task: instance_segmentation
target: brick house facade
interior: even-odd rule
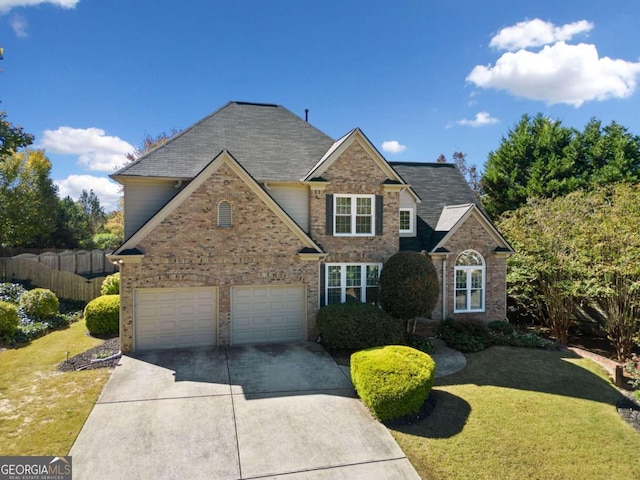
[[[232,102],[112,176],[124,185],[126,240],[109,258],[121,268],[121,345],[124,352],[141,349],[312,340],[317,336],[315,317],[319,306],[338,301],[369,301],[383,263],[402,248],[430,254],[439,273],[442,287],[441,301],[432,318],[452,315],[489,321],[506,317],[506,256],[511,249],[477,205],[464,203],[470,191],[455,168],[440,169],[439,183],[456,183],[439,197],[443,206],[433,206],[434,191],[441,187],[425,180],[434,173],[433,164],[390,165],[357,128],[336,142],[280,106]],[[472,283],[463,291],[455,263],[460,252],[476,250],[484,260],[481,288],[477,288],[479,273],[469,266],[464,271]],[[473,312],[458,312],[455,302],[468,297]],[[402,220],[414,229],[399,233]],[[222,140],[215,135],[225,130]],[[474,302],[483,301],[480,309]]]

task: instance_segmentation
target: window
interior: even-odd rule
[[[413,227],[414,219],[413,208],[400,208],[400,233],[413,233],[414,229]]]
[[[221,227],[232,227],[232,215],[231,206],[230,202],[226,201],[221,201],[218,205],[218,218],[217,225]]]
[[[339,236],[370,236],[374,235],[374,224],[375,212],[374,195],[336,195],[334,203],[334,235]]]
[[[326,264],[325,291],[325,304],[329,305],[338,303],[359,302],[377,304],[378,300],[378,280],[382,264]]]
[[[477,252],[471,250],[467,250],[459,255],[455,264],[455,301],[454,312],[483,312],[485,309],[485,263],[483,257]]]

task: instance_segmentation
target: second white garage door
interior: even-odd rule
[[[267,286],[233,287],[231,293],[232,300],[231,317],[232,345],[245,344],[276,343],[305,340],[306,316],[305,285],[296,285],[294,286]]]
[[[213,287],[201,288],[144,288],[135,290],[135,338],[136,350],[162,348],[171,348],[216,345],[217,318],[217,290]]]

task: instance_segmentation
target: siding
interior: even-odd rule
[[[145,182],[128,181],[124,186],[125,208],[125,239],[130,237],[134,233],[145,223],[165,204],[179,192],[175,187],[177,181],[167,181]]]
[[[285,211],[288,215],[292,217],[305,232],[309,232],[309,192],[307,187],[303,185],[298,186],[290,185],[277,185],[269,183],[267,191]]]
[[[400,192],[399,200],[400,204],[400,208],[413,208],[413,229],[412,233],[401,233],[400,236],[403,237],[416,237],[417,215],[417,207],[416,203],[414,199],[408,192],[404,190]]]

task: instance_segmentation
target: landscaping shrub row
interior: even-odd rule
[[[48,289],[37,288],[32,290],[26,290],[22,285],[15,283],[0,283],[0,341],[12,345],[26,343],[62,326],[67,325],[77,319],[77,313],[60,314],[60,302],[56,295]]]
[[[554,343],[539,336],[532,332],[521,333],[514,329],[512,325],[505,321],[495,321],[486,325],[482,322],[466,321],[459,321],[447,319],[440,323],[437,330],[437,335],[450,347],[465,353],[478,352],[492,345],[499,345],[545,349],[555,347]]]

